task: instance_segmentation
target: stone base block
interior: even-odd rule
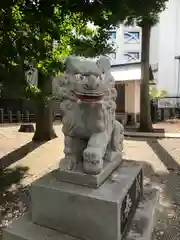
[[[157,191],[154,189],[144,190],[144,196],[138,207],[133,219],[131,227],[129,231],[123,240],[151,240],[153,228],[155,222],[154,219],[156,204],[158,197]],[[38,225],[32,223],[30,215],[26,215],[20,219],[15,221],[5,230],[3,234],[4,240],[80,240],[80,239],[65,235],[57,231],[42,227]],[[95,239],[98,240],[100,239]]]
[[[58,181],[59,170],[50,173],[35,182],[32,186],[32,221],[37,224],[45,227],[59,231],[78,238],[94,240],[121,240],[127,231],[134,215],[138,203],[142,195],[142,167],[138,164],[126,161],[122,163],[120,167],[97,189],[93,189],[88,187],[62,182]]]
[[[75,184],[86,186],[93,188],[98,188],[107,178],[120,164],[122,161],[122,157],[121,153],[116,152],[112,152],[110,161],[104,161],[104,165],[103,169],[100,174],[96,175],[91,175],[84,173],[82,167],[82,163],[77,164],[76,168],[74,170],[70,171],[68,171],[61,169],[61,165],[63,165],[63,163],[64,159],[61,160],[60,165],[59,173],[57,176],[58,180]]]

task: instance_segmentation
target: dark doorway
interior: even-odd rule
[[[117,91],[117,95],[116,104],[117,104],[116,111],[118,113],[125,113],[125,84],[116,84],[115,87]]]

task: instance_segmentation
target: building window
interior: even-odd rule
[[[138,62],[140,61],[140,53],[138,52],[128,52],[124,54],[124,58],[125,62],[129,62],[127,63],[131,62],[129,63]]]
[[[110,31],[109,34],[110,40],[111,40],[115,41],[116,39],[116,31]]]
[[[125,43],[131,43],[129,44],[134,43],[140,43],[140,32],[136,31],[137,32],[133,31],[127,31],[129,32],[125,32],[124,35],[124,39]]]

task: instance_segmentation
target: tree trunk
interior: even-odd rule
[[[152,132],[152,125],[150,109],[150,105],[149,86],[150,76],[149,72],[150,66],[149,62],[150,46],[150,36],[151,26],[146,24],[143,26],[142,27],[142,43],[141,62],[141,74],[140,95],[140,124],[139,131],[144,132]]]
[[[52,93],[52,82],[50,77],[44,76],[40,71],[38,74],[38,86],[41,91],[41,93],[37,102],[36,103],[36,126],[35,133],[33,137],[33,141],[48,141],[56,137],[57,137],[53,128],[53,117],[54,119],[53,112],[53,104],[52,100],[46,100],[45,97]]]

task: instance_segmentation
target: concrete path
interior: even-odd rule
[[[17,168],[26,169],[27,167],[27,171],[24,177],[20,182],[24,185],[30,184],[33,181],[47,172],[52,170],[52,169],[57,167],[61,158],[63,157],[64,137],[61,131],[61,126],[55,126],[57,135],[58,133],[58,138],[45,143],[35,143],[31,141],[33,134],[31,133],[19,133],[18,130],[19,126],[0,127],[0,149],[1,165],[5,167],[6,165],[13,169]]]

